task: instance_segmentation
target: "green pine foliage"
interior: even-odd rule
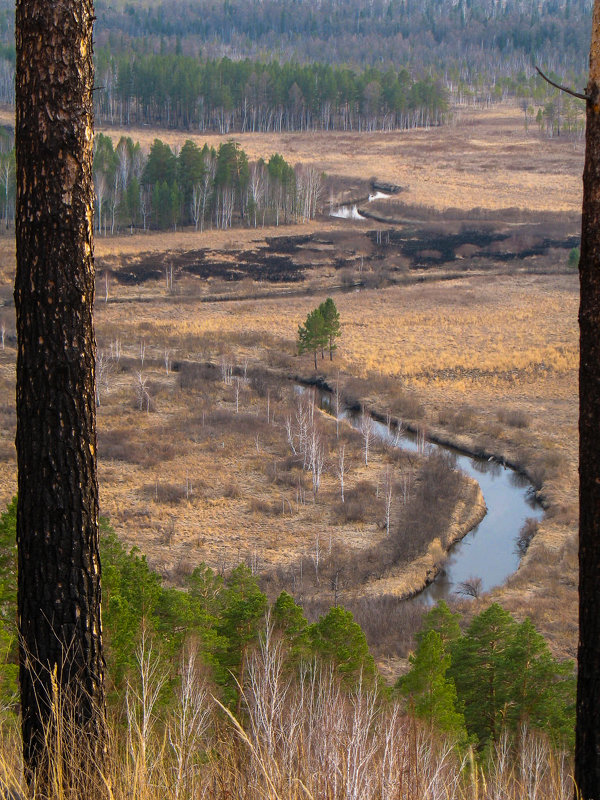
[[[376,668],[363,631],[355,621],[351,612],[336,605],[308,629],[313,650],[324,662],[332,664],[343,679],[345,685],[349,687],[356,686],[360,679],[364,685],[370,686],[376,683]]]
[[[335,340],[341,336],[341,326],[339,313],[333,299],[330,297],[319,306],[319,310],[324,320],[325,330],[329,350],[330,360],[333,360],[333,352],[337,347]]]
[[[119,700],[128,681],[135,682],[140,641],[151,642],[152,654],[164,674],[172,675],[189,639],[195,642],[225,704],[240,709],[239,687],[244,684],[245,655],[255,646],[268,616],[275,635],[281,638],[288,672],[296,671],[300,664],[322,663],[331,666],[346,690],[355,691],[357,687],[374,688],[384,697],[364,633],[349,611],[336,606],[311,625],[292,597],[283,591],[267,614],[268,602],[247,566],[240,565],[225,577],[200,564],[187,579],[186,591],[165,587],[137,549],[127,552],[104,520],[101,526],[101,554],[103,566],[103,622],[110,702]],[[475,742],[484,753],[507,730],[518,736],[523,725],[545,733],[559,746],[573,746],[575,703],[574,667],[571,662],[558,663],[552,656],[545,641],[527,618],[519,624],[496,603],[472,619],[464,634],[460,632],[459,619],[443,602],[424,617],[422,630],[417,636],[417,649],[410,659],[411,670],[396,685],[415,715],[459,743]],[[16,625],[16,499],[0,517],[0,707],[17,706],[18,654]],[[165,683],[160,700],[167,711],[175,681]]]
[[[308,352],[313,354],[315,369],[317,368],[317,354],[320,350],[323,358],[325,348],[329,347],[330,359],[333,360],[333,352],[337,347],[335,340],[341,336],[341,326],[339,313],[332,298],[328,298],[316,308],[309,312],[304,323],[299,325],[298,330],[297,347],[299,355]]]
[[[577,270],[579,266],[580,254],[580,249],[581,248],[577,247],[570,250],[567,262],[567,265],[570,269]]]
[[[559,743],[573,744],[573,730],[575,711],[575,693],[576,687],[574,665],[569,661],[559,663],[552,657],[545,639],[535,629],[528,617],[517,627],[505,652],[504,662],[501,667],[501,698],[504,704],[504,724],[515,732],[523,722],[534,728],[544,731]]]
[[[489,741],[497,741],[503,728],[505,709],[505,689],[502,672],[506,659],[506,652],[517,628],[516,624],[511,615],[497,604],[494,604],[474,618],[465,635],[456,641],[451,648],[452,662],[449,675],[454,678],[458,694],[463,705],[468,731],[476,736],[480,744],[484,745]]]
[[[303,325],[299,325],[297,342],[298,352],[300,355],[306,352],[313,353],[315,369],[317,368],[317,354],[320,349],[322,352],[328,341],[325,323],[321,312],[319,308],[311,310],[308,315]]]
[[[287,644],[288,650],[288,656],[287,661],[290,666],[297,666],[301,661],[308,662],[312,656],[311,649],[311,642],[308,622],[304,614],[302,607],[297,604],[289,593],[282,591],[271,610],[271,617],[274,629],[284,640]]]
[[[300,164],[295,169],[278,154],[273,154],[266,164],[262,158],[250,165],[247,155],[237,142],[231,140],[220,144],[217,150],[206,144],[201,148],[190,140],[186,141],[177,156],[161,139],[155,139],[147,156],[131,138],[121,137],[115,149],[110,138],[100,133],[96,138],[93,167],[96,193],[96,226],[99,233],[116,233],[124,227],[165,230],[192,224],[201,231],[208,225],[221,229],[244,225],[292,223],[314,217],[317,211],[316,197],[320,192],[320,180],[311,184],[296,180],[296,169],[302,174],[304,169]],[[0,182],[0,213],[3,207]],[[0,143],[0,168],[3,163]]]
[[[338,87],[330,64],[369,65],[405,64],[413,72],[434,72],[443,66],[453,79],[491,84],[490,76],[510,76],[513,81],[523,80],[520,71],[529,76],[523,65],[534,63],[539,56],[550,59],[554,70],[585,69],[585,55],[589,46],[590,2],[577,0],[541,3],[533,0],[506,0],[499,4],[476,0],[421,0],[415,3],[404,0],[376,0],[368,5],[349,0],[342,5],[334,0],[323,0],[317,4],[292,0],[263,0],[258,4],[235,0],[216,3],[200,0],[194,3],[178,0],[134,3],[114,0],[98,3],[98,29],[116,53],[127,51],[123,66],[129,66],[147,51],[196,52],[210,42],[212,47],[235,52],[240,61],[223,66],[224,75],[240,74],[239,82],[255,92],[262,87],[247,56],[257,53],[278,53],[292,63],[294,77],[303,88],[311,76],[302,66],[320,59],[319,82],[313,91],[314,95],[324,83],[331,98]],[[194,60],[188,58],[176,78],[183,96],[192,95],[194,83],[188,76]],[[108,48],[99,48],[97,73],[102,77],[110,66],[102,62]],[[126,97],[133,75],[119,73],[119,80],[127,79],[121,90]],[[156,74],[159,89],[164,92],[166,69]],[[247,112],[248,124],[252,124],[252,114]],[[231,89],[233,97],[242,92]]]
[[[462,717],[469,737],[482,749],[498,741],[505,729],[517,735],[523,725],[544,732],[558,745],[573,747],[575,709],[575,676],[572,662],[558,662],[552,657],[547,644],[528,618],[519,624],[499,604],[493,604],[474,617],[463,636],[458,625],[460,615],[451,612],[444,602],[425,615],[422,631],[417,636],[418,648],[411,658],[411,671],[398,682],[397,688],[410,699],[416,713],[441,729],[457,734],[460,730],[458,720]]]
[[[441,601],[424,616],[421,631],[415,636],[419,645],[424,636],[430,631],[435,631],[441,636],[443,645],[446,649],[461,637],[460,621],[461,617],[460,613],[452,613],[445,601]]]
[[[116,74],[119,92],[100,87],[95,97],[98,118],[110,117],[116,106],[127,109],[129,125],[139,124],[201,130],[215,130],[222,134],[237,131],[311,130],[404,128],[441,122],[448,108],[448,94],[441,80],[428,74],[414,79],[406,68],[381,70],[371,67],[356,71],[344,66],[334,67],[320,63],[264,62],[247,59],[233,61],[229,58],[203,60],[176,53],[133,53],[134,44],[130,39],[128,52],[116,58],[109,48],[98,49],[96,57],[98,75]]]
[[[446,650],[443,638],[436,630],[431,629],[421,636],[417,652],[409,657],[411,671],[399,681],[398,686],[403,694],[411,698],[411,706],[416,716],[425,720],[433,727],[459,741],[463,741],[467,738],[464,715],[458,709],[457,694],[454,680],[446,675],[452,659]]]
[[[5,511],[0,517],[0,702],[0,707],[13,706],[18,697],[18,646],[17,623],[17,563],[16,530],[17,501],[15,496]]]
[[[267,597],[261,592],[251,571],[243,564],[234,569],[224,584],[220,599],[220,612],[216,620],[216,631],[221,640],[215,654],[215,680],[222,688],[225,703],[233,704],[238,698],[238,687],[243,684],[243,668],[248,647],[256,641],[267,607]]]
[[[102,519],[100,531],[103,591],[103,628],[110,701],[116,702],[137,672],[139,647],[142,639],[151,644],[152,657],[167,675],[179,661],[188,641],[193,638],[203,662],[210,671],[224,703],[234,708],[240,701],[239,687],[244,683],[245,656],[256,644],[267,617],[268,603],[255,578],[245,565],[240,565],[224,578],[202,563],[187,578],[186,590],[164,587],[159,575],[150,568],[145,557],[135,547],[127,553],[106,521]],[[283,639],[289,669],[318,660],[331,664],[348,688],[353,688],[362,674],[363,683],[375,684],[375,666],[362,630],[354,621],[350,612],[337,607],[310,626],[302,610],[288,593],[283,592],[272,607],[270,617],[274,632]],[[0,707],[14,706],[17,697],[18,657],[16,621],[17,562],[16,557],[16,498],[0,518]],[[174,686],[167,682],[162,693],[162,702],[167,704]]]

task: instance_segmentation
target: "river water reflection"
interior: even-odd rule
[[[472,457],[459,453],[451,448],[429,442],[424,445],[429,450],[441,449],[455,454],[457,467],[467,475],[478,481],[487,507],[487,514],[479,524],[451,549],[443,571],[431,585],[418,595],[419,600],[431,604],[451,596],[461,583],[472,578],[480,578],[482,591],[486,591],[503,583],[509,575],[517,569],[520,559],[516,547],[516,539],[520,530],[528,518],[539,520],[543,515],[543,509],[535,497],[534,489],[526,478],[514,470],[495,461]],[[377,438],[415,453],[419,447],[416,435],[409,433],[399,435],[381,422],[374,422]],[[318,401],[323,409],[332,412],[331,395],[326,392],[319,392]],[[357,428],[360,423],[359,418],[346,409],[340,412],[340,417],[346,419]]]

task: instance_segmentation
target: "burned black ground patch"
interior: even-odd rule
[[[292,255],[310,248],[312,235],[269,237],[265,246],[232,253],[205,249],[160,253],[151,252],[124,259],[122,266],[111,271],[118,282],[124,285],[139,285],[164,278],[172,269],[174,280],[186,273],[204,279],[210,278],[231,281],[247,279],[272,283],[296,283],[304,280],[306,271],[311,268],[310,263],[296,263]]]
[[[388,281],[405,280],[409,272],[438,269],[446,264],[463,271],[498,267],[505,263],[548,254],[552,251],[569,250],[579,244],[578,236],[571,235],[572,227],[530,223],[518,224],[501,221],[455,221],[411,223],[377,228],[339,225],[336,229],[295,236],[271,236],[255,246],[239,250],[202,248],[186,251],[145,252],[122,258],[117,265],[114,259],[97,260],[98,272],[110,274],[120,285],[141,286],[149,282],[165,281],[171,288],[187,276],[206,281],[212,280],[235,284],[244,280],[271,285],[292,284],[310,286],[309,278],[312,271],[322,268],[335,270],[334,283],[349,287],[377,279]]]
[[[455,233],[448,233],[416,228],[392,229],[369,231],[368,235],[375,248],[376,256],[380,259],[388,257],[392,253],[399,253],[408,260],[411,269],[425,269],[438,266],[459,260],[467,262],[471,259],[487,258],[495,262],[502,262],[544,255],[551,249],[571,249],[579,244],[579,237],[553,238],[544,235],[533,226],[514,231],[466,230]]]

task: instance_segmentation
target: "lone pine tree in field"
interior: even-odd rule
[[[299,326],[297,344],[299,354],[310,351],[314,356],[315,370],[317,366],[317,353],[320,349],[323,357],[325,348],[329,347],[330,360],[333,360],[333,352],[337,347],[335,340],[341,336],[341,327],[339,313],[332,298],[328,298],[316,308],[312,310],[308,315],[304,324]]]
[[[101,638],[94,374],[95,343],[92,318],[94,292],[92,147],[93,119],[92,0],[17,0],[16,9],[16,211],[17,269],[15,287],[18,341],[17,378],[17,415],[18,501],[17,518],[21,709],[25,771],[28,782],[43,787],[47,777],[43,737],[51,727],[58,694],[70,703],[71,721],[76,727],[76,745],[89,754],[91,769],[99,768],[104,746],[104,664]]]
[[[319,306],[319,310],[323,318],[325,326],[325,331],[328,341],[330,360],[333,360],[333,352],[337,347],[335,339],[341,336],[341,331],[340,316],[333,299],[330,297]]]
[[[297,344],[299,355],[308,352],[313,353],[315,370],[317,368],[317,352],[326,346],[328,340],[325,327],[325,322],[319,307],[309,312],[304,324],[299,326]]]

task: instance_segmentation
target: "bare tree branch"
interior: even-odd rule
[[[590,98],[587,94],[579,93],[567,87],[558,84],[553,81],[544,74],[539,68],[540,67],[535,66],[535,69],[544,80],[554,87],[570,95],[575,97],[586,101],[590,99]]]

